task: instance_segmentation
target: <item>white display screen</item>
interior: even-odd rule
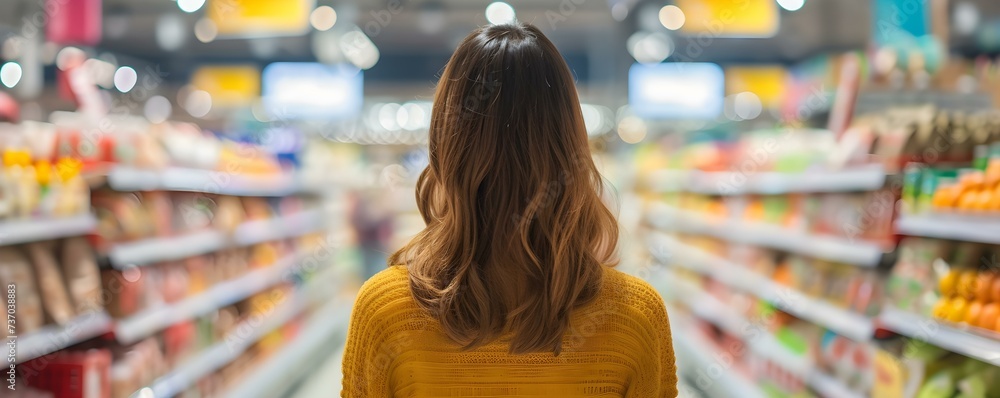
[[[358,69],[349,65],[329,65],[318,63],[301,63],[280,62],[270,64],[263,69],[262,80],[263,103],[273,118],[336,120],[355,118],[360,114],[363,101],[363,73]]]
[[[710,63],[675,63],[641,64],[636,63],[629,70],[629,104],[633,113],[637,116],[646,119],[712,119],[717,117],[723,109],[725,90],[724,72],[720,66]]]

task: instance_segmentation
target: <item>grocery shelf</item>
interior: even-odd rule
[[[917,216],[903,216],[896,221],[897,233],[904,235],[935,238],[984,243],[989,244],[1000,244],[1000,218],[994,215],[992,219],[986,216],[977,216],[966,214],[932,214]]]
[[[649,206],[647,219],[649,224],[666,231],[673,231],[710,236],[730,242],[761,246],[806,256],[865,267],[874,267],[879,265],[886,250],[880,245],[870,242],[833,236],[814,235],[773,225],[720,218],[712,218],[691,212],[686,212],[663,203],[653,203]]]
[[[320,209],[313,209],[265,220],[246,221],[238,226],[232,237],[218,230],[205,230],[172,237],[152,238],[117,244],[112,247],[108,255],[111,265],[119,269],[134,266],[141,266],[163,261],[176,260],[217,251],[230,246],[246,246],[269,241],[285,239],[319,231],[323,228],[325,219]]]
[[[110,250],[108,254],[112,266],[121,269],[132,266],[140,266],[162,261],[177,260],[216,251],[225,247],[228,242],[225,234],[216,230],[205,230],[172,237],[150,238],[137,241],[115,244]]]
[[[309,192],[301,182],[297,174],[287,172],[269,175],[250,175],[233,172],[195,169],[189,168],[170,168],[162,170],[146,170],[123,166],[119,166],[110,170],[107,176],[107,181],[110,188],[119,191],[152,191],[156,190],[171,191],[196,192],[237,196],[249,196],[278,197]]]
[[[293,385],[309,373],[309,369],[321,359],[327,357],[329,353],[322,349],[335,340],[341,340],[347,329],[351,310],[349,302],[331,301],[313,315],[309,323],[295,339],[256,369],[225,395],[232,398],[261,398],[282,396]]]
[[[117,322],[114,328],[115,338],[123,344],[131,344],[176,323],[201,316],[222,307],[235,303],[282,282],[289,280],[288,276],[295,272],[295,268],[306,255],[296,253],[288,256],[271,266],[249,272],[235,279],[220,283],[199,294],[174,303],[168,303],[148,309]]]
[[[675,353],[679,362],[678,372],[686,372],[691,378],[706,377],[708,368],[717,365],[713,355],[716,351],[704,338],[698,337],[693,333],[687,332],[683,326],[673,328]],[[725,369],[715,380],[709,380],[711,383],[708,388],[716,387],[721,389],[720,395],[735,398],[763,398],[767,396],[753,382],[743,375],[730,369]]]
[[[141,398],[151,397],[162,398],[172,397],[179,394],[201,379],[235,360],[262,337],[284,325],[303,311],[306,307],[306,301],[297,296],[279,305],[259,324],[249,321],[234,328],[235,332],[211,346],[203,350],[175,368],[169,373],[156,380],[151,386],[141,389],[131,396]]]
[[[904,311],[895,308],[887,307],[882,310],[879,319],[881,327],[931,344],[996,366],[1000,366],[1000,339],[991,338],[968,331],[951,324]]]
[[[45,240],[84,235],[92,232],[96,225],[96,219],[89,213],[79,215],[64,217],[33,219],[35,218],[5,220],[0,223],[0,245],[10,245]]]
[[[767,278],[739,265],[692,247],[683,244],[664,234],[654,233],[650,237],[649,243],[653,253],[662,261],[692,270],[710,277],[736,289],[750,293],[784,311],[797,317],[817,324],[855,341],[869,341],[874,333],[874,321],[868,317],[839,308],[823,301],[808,296],[791,288],[778,284]]]
[[[270,219],[249,221],[239,225],[234,234],[234,242],[240,246],[246,246],[264,242],[289,238],[303,235],[321,230],[324,226],[325,217],[319,209],[301,211],[294,214]]]
[[[689,192],[710,195],[735,195],[758,194],[765,195],[795,193],[861,192],[878,190],[886,184],[887,174],[880,164],[850,169],[829,171],[810,171],[799,173],[767,172],[708,172],[693,170],[660,170],[651,174],[646,183],[652,190],[660,192]]]
[[[49,354],[101,335],[112,330],[112,320],[107,313],[101,311],[79,315],[64,325],[49,325],[35,331],[21,335],[16,340],[16,362],[20,363]]]
[[[839,381],[817,368],[808,357],[793,352],[780,343],[773,335],[766,331],[764,325],[756,325],[699,288],[679,278],[671,277],[671,288],[678,292],[674,296],[684,303],[696,316],[718,326],[731,335],[747,337],[745,342],[752,353],[780,366],[786,371],[803,379],[810,388],[824,397],[833,398],[859,398],[864,396],[852,390]]]

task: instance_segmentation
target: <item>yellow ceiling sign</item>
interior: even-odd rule
[[[205,91],[211,95],[213,106],[226,107],[235,107],[249,105],[261,95],[261,74],[257,66],[228,66],[205,66],[196,70],[191,79],[191,85],[197,89]]]
[[[206,12],[209,19],[214,22],[220,35],[233,36],[264,36],[300,34],[306,32],[309,26],[309,15],[315,4],[315,0],[210,0]]]
[[[783,67],[775,66],[751,66],[747,67],[730,67],[725,70],[727,95],[750,91],[757,95],[765,107],[777,107],[782,103],[786,90],[786,84],[788,76],[787,72]]]
[[[780,25],[780,16],[775,0],[676,0],[676,5],[684,12],[686,21],[681,28],[682,32],[689,34],[708,34],[714,37],[770,37],[776,34]]]

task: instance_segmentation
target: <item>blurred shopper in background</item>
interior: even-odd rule
[[[452,56],[437,86],[430,129],[430,162],[417,183],[417,202],[427,227],[389,259],[390,267],[366,282],[355,304],[344,359],[343,397],[543,396],[574,397],[580,396],[673,397],[677,394],[674,358],[664,302],[649,284],[615,270],[618,223],[599,197],[604,185],[591,157],[581,109],[571,72],[555,46],[534,26],[515,23],[482,27],[466,37]]]

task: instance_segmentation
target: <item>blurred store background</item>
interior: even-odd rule
[[[597,163],[617,191],[615,207],[623,227],[622,267],[654,283],[668,302],[684,397],[842,397],[1000,398],[1000,98],[1000,3],[992,0],[358,0],[1,0],[0,5],[0,281],[7,292],[3,397],[93,398],[232,397],[325,397],[338,395],[341,352],[353,295],[365,278],[383,268],[387,254],[423,227],[413,200],[414,181],[426,163],[426,140],[435,81],[457,43],[476,26],[515,19],[535,24],[558,45],[576,77]]]

